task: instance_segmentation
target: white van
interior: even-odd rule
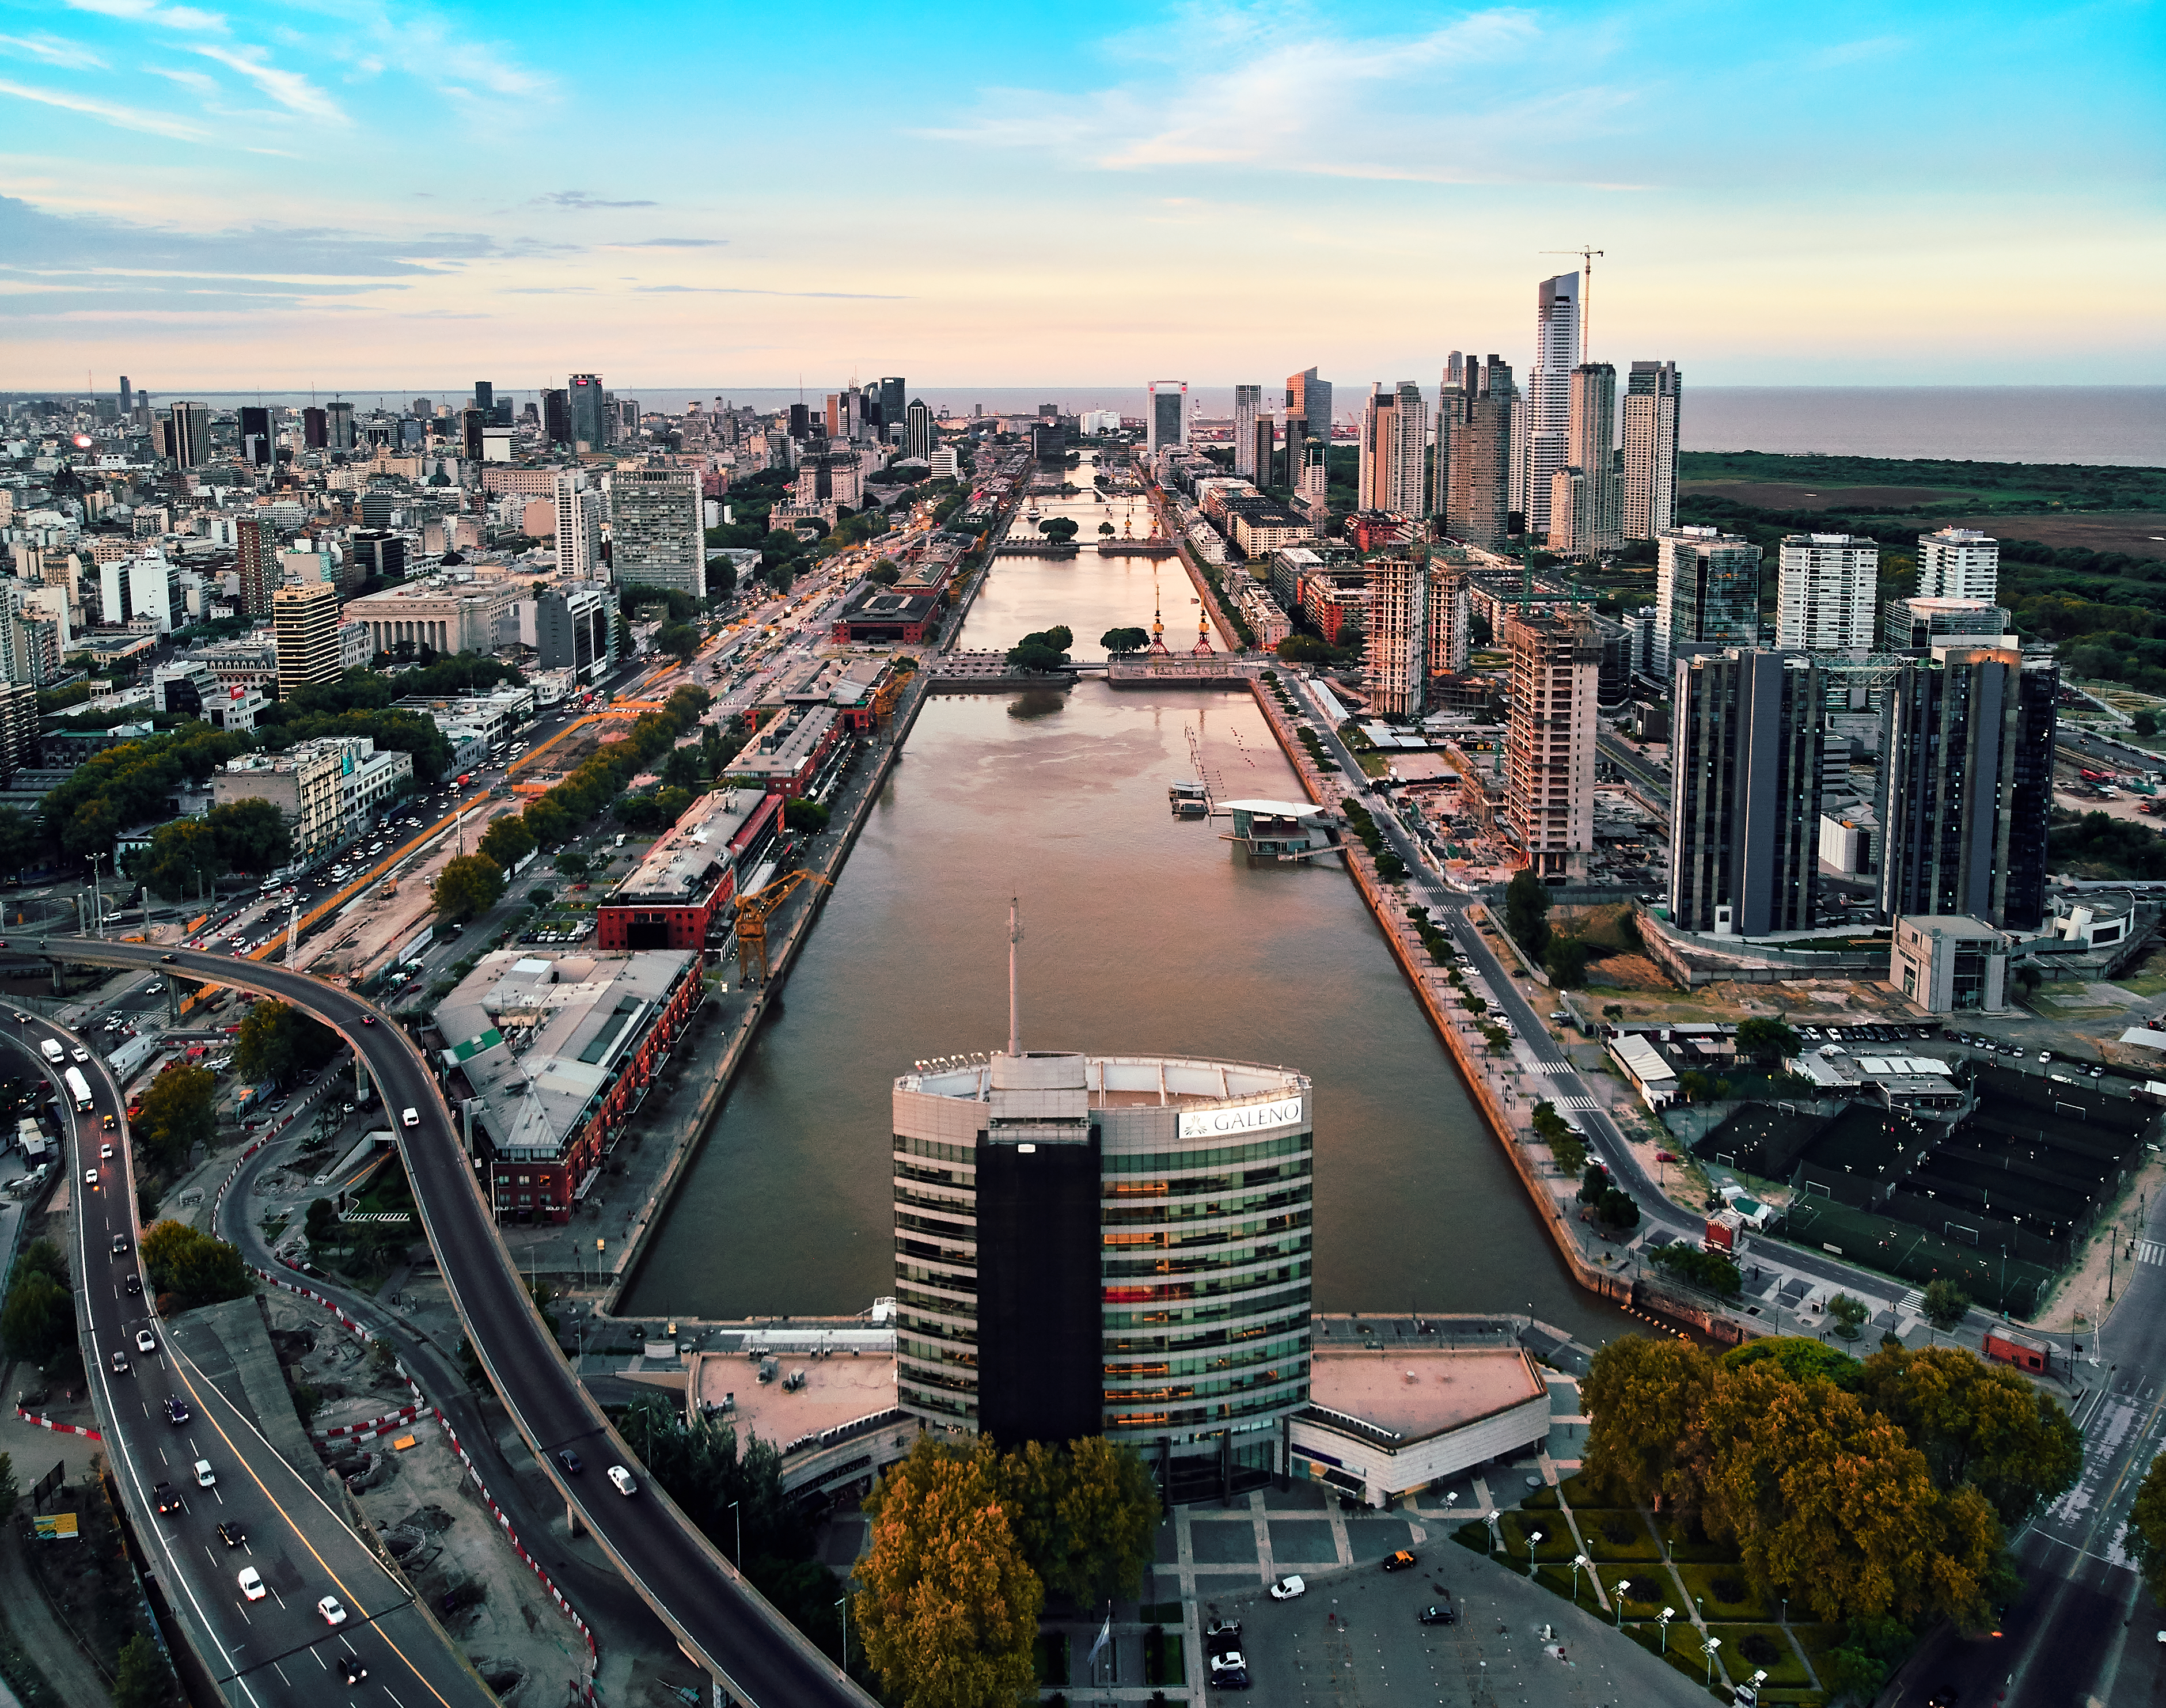
[[[55,1040],[49,1039],[42,1041],[40,1046],[41,1055],[50,1063],[57,1066],[65,1060],[65,1052],[62,1045]]]

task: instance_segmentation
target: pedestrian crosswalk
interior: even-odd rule
[[[1575,1076],[1578,1070],[1570,1062],[1540,1061],[1534,1065],[1533,1071],[1537,1076],[1552,1077],[1568,1077]]]
[[[1913,1289],[1904,1294],[1899,1303],[1899,1308],[1901,1311],[1915,1314],[1922,1311],[1924,1305],[1924,1295],[1921,1290]]]
[[[2140,1240],[2135,1242],[2135,1254],[2138,1261],[2154,1265],[2166,1265],[2166,1244],[2147,1240]]]
[[[1598,1108],[1597,1100],[1590,1096],[1580,1095],[1577,1096],[1560,1096],[1552,1100],[1554,1107],[1562,1112],[1592,1113]]]

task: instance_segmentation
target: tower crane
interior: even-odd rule
[[[782,902],[800,886],[808,883],[831,886],[829,880],[800,869],[772,881],[756,892],[737,897],[737,952],[741,976],[753,982],[764,985],[769,974],[767,945],[767,921]]]
[[[1550,255],[1563,254],[1581,256],[1583,264],[1583,284],[1581,299],[1580,351],[1579,359],[1582,363],[1593,361],[1590,346],[1591,325],[1591,288],[1592,259],[1604,254],[1603,250],[1585,246],[1582,248],[1540,251]]]

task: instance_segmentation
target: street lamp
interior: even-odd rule
[[[848,1669],[848,1598],[847,1594],[835,1604],[842,1611],[842,1663],[843,1674],[847,1678]]]
[[[1529,1548],[1529,1570],[1531,1577],[1535,1568],[1536,1547],[1544,1538],[1544,1533],[1537,1531],[1529,1532],[1528,1538]]]
[[[730,1509],[735,1519],[736,1550],[732,1563],[742,1570],[742,1530],[741,1502],[733,1500],[730,1504]]]
[[[1488,1526],[1491,1536],[1490,1552],[1493,1553],[1502,1549],[1500,1520],[1498,1513],[1492,1510],[1483,1515],[1483,1521]]]
[[[1659,1626],[1661,1636],[1661,1652],[1667,1654],[1667,1632],[1668,1623],[1675,1615],[1675,1609],[1664,1606],[1658,1616]]]
[[[1708,1684],[1712,1687],[1712,1676],[1714,1666],[1715,1652],[1722,1646],[1722,1641],[1720,1637],[1710,1636],[1704,1639],[1704,1650],[1708,1663]]]
[[[1615,1621],[1616,1627],[1621,1630],[1621,1615],[1625,1594],[1630,1587],[1630,1579],[1619,1578],[1614,1586]]]
[[[1572,1594],[1576,1605],[1577,1592],[1577,1587],[1578,1576],[1582,1569],[1588,1570],[1592,1579],[1592,1563],[1583,1553],[1575,1557],[1572,1564],[1573,1573],[1572,1584]]]

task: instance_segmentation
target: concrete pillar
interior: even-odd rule
[[[568,1499],[566,1504],[568,1528],[569,1536],[576,1538],[584,1533],[584,1526],[576,1510]]]

